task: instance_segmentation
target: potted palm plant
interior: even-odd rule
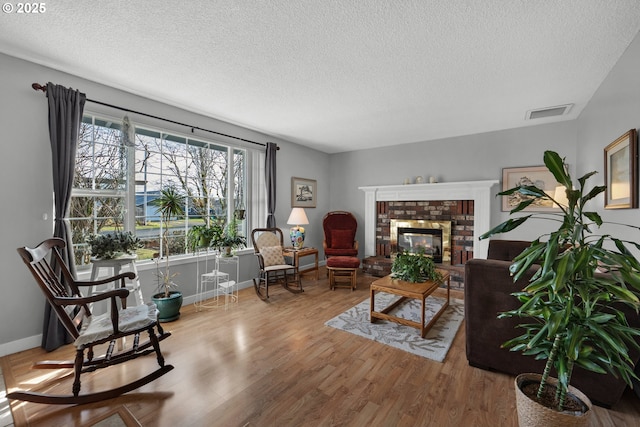
[[[152,296],[152,299],[156,305],[159,311],[158,320],[162,322],[166,322],[175,320],[179,318],[183,297],[180,291],[174,290],[177,286],[173,279],[177,273],[170,273],[169,248],[169,243],[170,223],[173,218],[177,219],[184,215],[185,201],[185,197],[173,186],[169,186],[161,190],[160,195],[157,199],[153,200],[150,204],[157,207],[161,217],[161,224],[163,228],[162,239],[164,251],[165,265],[164,271],[160,271],[158,264],[158,288],[159,292]]]
[[[629,355],[630,348],[639,348],[636,340],[640,332],[630,327],[621,307],[629,306],[637,311],[640,306],[640,264],[628,247],[640,248],[637,243],[600,232],[600,227],[605,223],[597,212],[587,210],[589,202],[605,191],[604,185],[586,189],[586,181],[596,172],[590,172],[579,178],[575,188],[564,160],[555,152],[545,151],[543,161],[558,183],[566,187],[566,202],[562,203],[535,186],[514,187],[498,194],[505,197],[519,192],[524,198],[510,213],[522,212],[526,207],[540,200],[551,201],[561,209],[558,213],[537,212],[509,219],[481,236],[483,238],[513,230],[533,218],[551,220],[558,224],[558,230],[541,236],[513,260],[510,270],[515,282],[533,265],[540,265],[538,270],[524,289],[513,294],[522,303],[517,309],[499,314],[500,318],[513,317],[522,318],[526,323],[519,325],[524,331],[521,335],[506,342],[502,346],[547,361],[544,371],[531,380],[527,375],[516,378],[517,407],[520,425],[568,425],[555,418],[568,418],[572,425],[586,425],[591,414],[588,398],[570,387],[571,375],[575,366],[603,374],[609,372],[624,379],[629,385],[635,376],[633,362]],[[578,395],[584,401],[572,405]],[[638,230],[639,227],[616,224]],[[550,377],[553,369],[558,379]]]

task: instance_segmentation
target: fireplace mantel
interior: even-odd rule
[[[359,187],[365,194],[365,257],[376,255],[375,241],[376,237],[376,221],[377,217],[376,202],[381,201],[423,201],[446,200],[474,200],[474,233],[473,237],[474,249],[474,257],[479,258],[487,258],[488,241],[479,241],[479,235],[490,229],[491,203],[491,188],[500,182],[496,180],[485,180],[483,181],[453,182],[426,184],[388,185]]]

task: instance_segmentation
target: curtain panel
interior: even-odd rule
[[[75,168],[75,159],[79,135],[79,131],[86,99],[86,95],[75,90],[48,83],[46,94],[48,99],[49,115],[48,121],[52,158],[54,202],[54,237],[59,237],[65,240],[67,244],[61,256],[69,268],[72,275],[76,276],[76,270],[72,242],[71,227],[67,218],[69,211]],[[51,351],[72,341],[70,337],[58,319],[55,313],[47,302],[45,307],[42,343],[42,348]],[[55,271],[62,277],[59,267],[54,265]],[[63,284],[65,279],[61,277]]]
[[[268,228],[275,228],[276,226],[275,212],[276,208],[276,162],[277,144],[270,142],[266,142],[265,169],[265,174],[267,197],[267,206],[268,212],[266,226]]]

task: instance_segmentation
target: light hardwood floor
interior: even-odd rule
[[[112,400],[84,406],[50,406],[12,401],[11,406],[16,426],[86,426],[117,410],[127,410],[144,426],[491,426],[517,426],[512,376],[469,367],[465,358],[464,323],[459,331],[443,364],[429,360],[325,326],[324,322],[367,298],[369,285],[376,278],[359,274],[357,291],[342,289],[330,291],[322,269],[317,282],[307,275],[304,280],[305,292],[296,296],[279,287],[271,287],[270,303],[260,301],[252,289],[241,290],[239,304],[228,311],[219,309],[196,312],[192,306],[183,307],[180,320],[163,325],[174,334],[161,343],[167,362],[176,366],[173,371],[139,390]],[[35,371],[28,368],[34,360],[73,358],[73,347],[67,346],[49,354],[38,348],[0,358],[8,390],[16,387],[69,393],[71,379],[59,380],[67,371]],[[82,382],[84,390],[109,388],[155,369],[155,359],[150,356],[91,374],[91,380]],[[621,401],[611,410],[594,407],[593,426],[640,426],[640,400],[629,390]]]

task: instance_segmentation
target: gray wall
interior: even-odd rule
[[[590,180],[595,184],[604,185],[604,147],[631,129],[640,127],[640,32],[603,83],[596,92],[578,119],[578,144],[580,148],[578,154],[578,161],[580,176],[591,171],[598,171],[597,175]],[[638,209],[625,209],[603,210],[605,196],[601,195],[592,205],[598,207],[604,220],[613,222],[640,225],[640,217]],[[640,239],[634,234],[633,239],[637,243]]]
[[[89,98],[258,142],[274,141],[280,146],[277,156],[278,170],[276,224],[286,232],[290,226],[286,224],[291,208],[290,190],[292,176],[314,179],[318,182],[318,208],[305,209],[311,223],[307,228],[307,245],[322,247],[321,217],[329,210],[329,155],[256,132],[209,118],[22,60],[0,54],[0,126],[5,153],[0,159],[0,167],[2,182],[3,208],[0,212],[3,242],[0,246],[0,269],[4,275],[0,287],[6,293],[0,302],[0,356],[39,345],[43,318],[44,299],[14,249],[20,246],[33,246],[52,235],[53,204],[50,151],[47,122],[47,100],[42,92],[36,92],[30,87],[33,82],[44,84],[48,81],[81,90]],[[195,294],[196,272],[194,263],[180,263],[173,271],[180,272],[176,279],[187,298]],[[256,257],[251,253],[241,257],[241,282],[247,285],[257,271]],[[138,265],[144,296],[149,297],[155,290],[154,270]],[[187,134],[190,130],[130,114],[131,121],[170,129]],[[87,102],[84,110],[120,118],[125,113]],[[221,142],[238,143],[233,140],[216,137]],[[213,140],[212,134],[195,134]],[[311,261],[309,257],[302,259],[303,264]]]
[[[568,158],[570,163],[574,163],[576,156],[576,121],[570,121],[466,136],[363,151],[357,151],[333,155],[331,161],[331,208],[353,211],[360,223],[364,226],[364,194],[358,187],[370,185],[401,184],[406,177],[413,179],[417,176],[436,176],[439,182],[450,182],[484,180],[501,180],[503,167],[513,167],[543,165],[543,154],[545,150],[551,149]],[[491,221],[493,226],[508,218],[508,212],[501,212],[501,199],[495,196],[501,186],[493,186]],[[539,231],[526,227],[508,234],[508,238],[527,239],[537,237]],[[360,226],[358,234],[359,241],[364,243],[364,227]],[[541,229],[545,229],[544,224],[540,224]]]

